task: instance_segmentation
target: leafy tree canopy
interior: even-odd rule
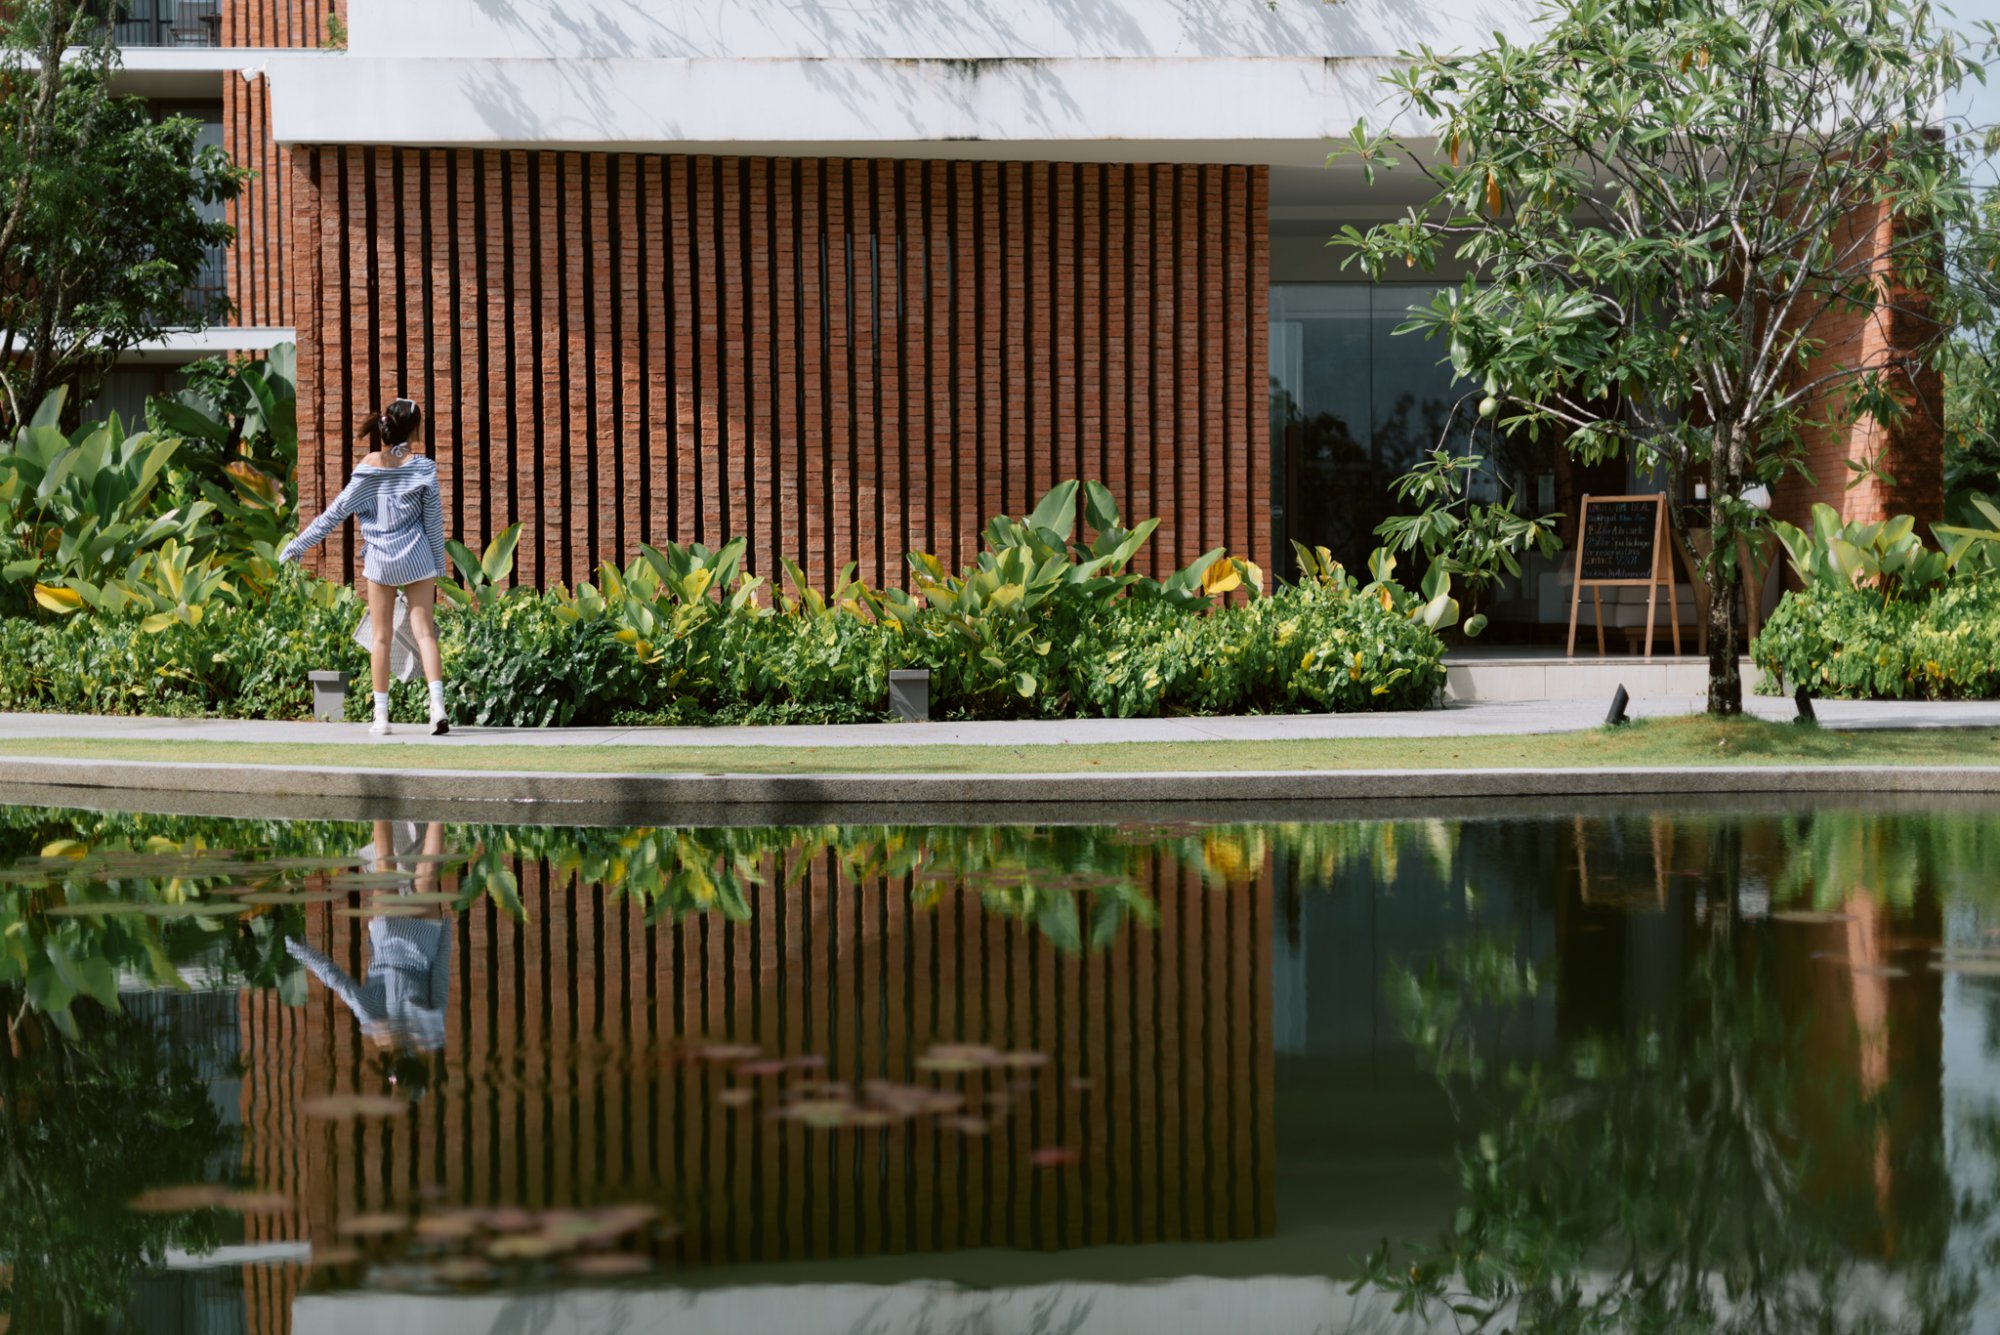
[[[1409,164],[1428,180],[1432,196],[1397,221],[1335,238],[1372,277],[1394,265],[1463,262],[1470,275],[1403,326],[1444,340],[1456,370],[1484,385],[1482,412],[1515,429],[1557,437],[1586,461],[1624,454],[1644,469],[1707,473],[1716,551],[1704,570],[1710,593],[1711,711],[1741,710],[1735,537],[1753,519],[1741,492],[1795,470],[1809,429],[1925,409],[1918,377],[1948,346],[1950,330],[1992,317],[1994,233],[1967,174],[1986,137],[1939,114],[1966,80],[1984,78],[1978,50],[1920,0],[1553,0],[1533,44],[1496,43],[1472,54],[1405,53],[1408,65],[1385,77],[1409,140],[1361,124],[1336,153],[1374,170]],[[1889,338],[1851,338],[1870,320]]]
[[[84,0],[26,0],[0,9],[0,391],[0,434],[11,434],[53,388],[71,386],[70,404],[81,408],[121,351],[177,327],[201,327],[220,314],[216,301],[193,289],[206,253],[231,239],[232,228],[203,216],[203,207],[234,197],[244,176],[217,147],[200,144],[198,122],[181,116],[156,120],[145,101],[110,92],[116,53],[109,27]]]

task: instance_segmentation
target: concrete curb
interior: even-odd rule
[[[737,806],[888,807],[904,804],[977,806],[1200,803],[1282,804],[1423,799],[1792,793],[1876,795],[1887,793],[2000,793],[2000,767],[1902,766],[1762,766],[1662,768],[1155,772],[1036,774],[623,774],[339,768],[13,757],[0,761],[0,781],[58,789],[150,791],[396,802],[569,805],[670,809]]]

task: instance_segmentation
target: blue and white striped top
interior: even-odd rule
[[[399,586],[430,578],[443,578],[448,572],[436,465],[429,457],[419,455],[396,467],[361,464],[331,505],[279,553],[281,562],[293,561],[323,542],[346,517],[355,515],[365,544],[364,577],[376,584]]]

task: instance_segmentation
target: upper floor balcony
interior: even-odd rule
[[[221,0],[116,0],[106,6],[117,43],[124,48],[196,47],[217,47],[221,45],[222,14]]]

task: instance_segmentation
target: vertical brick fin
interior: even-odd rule
[[[280,151],[270,137],[270,97],[268,80],[261,75],[248,79],[230,73],[222,81],[222,134],[224,151],[234,164],[254,174],[243,183],[238,197],[225,206],[225,219],[237,232],[224,266],[227,295],[232,307],[229,323],[236,327],[290,327],[295,319],[288,289],[288,269],[293,225],[288,195],[289,179]]]
[[[1247,406],[1249,457],[1244,498],[1252,511],[1248,552],[1269,571],[1277,569],[1271,526],[1272,478],[1269,400],[1269,309],[1270,265],[1268,208],[1269,172],[1262,166],[1248,169],[1246,203],[1248,286],[1244,301],[1247,307],[1246,360],[1248,371],[1243,382],[1250,393]]]
[[[285,221],[306,244],[237,256],[230,277],[247,313],[294,318],[301,332],[302,463],[308,509],[331,498],[351,467],[351,427],[386,392],[422,393],[449,485],[453,535],[477,546],[510,522],[525,525],[516,577],[527,584],[574,583],[603,559],[630,560],[639,541],[750,539],[747,568],[776,580],[788,555],[824,585],[851,559],[870,582],[905,583],[910,549],[962,565],[993,512],[1021,512],[1066,476],[1105,480],[1129,520],[1163,519],[1141,568],[1164,572],[1220,545],[1269,565],[1266,171],[1250,167],[883,161],[326,148],[301,150],[237,216]],[[260,83],[230,93],[231,134],[250,139],[265,95]],[[323,569],[350,571],[349,534],[327,550]]]

